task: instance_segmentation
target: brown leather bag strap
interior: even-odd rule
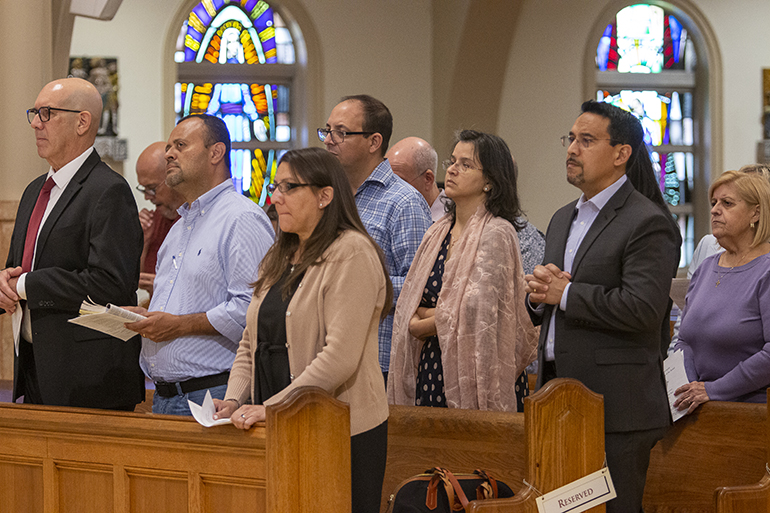
[[[426,507],[432,511],[436,509],[437,505],[437,488],[440,478],[438,474],[434,473],[429,482],[426,497]]]
[[[456,497],[451,497],[449,504],[453,511],[463,511],[469,502],[461,486],[454,475],[448,470],[444,469],[446,477],[454,490]],[[447,492],[449,496],[449,491],[447,491]]]
[[[498,497],[498,488],[496,480],[483,470],[477,469],[473,472],[485,481],[476,488],[477,495],[477,499],[481,500]]]

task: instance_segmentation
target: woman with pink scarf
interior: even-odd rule
[[[447,203],[447,214],[427,231],[416,254],[396,306],[392,339],[388,394],[390,404],[416,405],[502,411],[521,411],[523,398],[528,392],[525,368],[535,357],[539,330],[532,325],[525,307],[524,276],[515,222],[521,215],[517,192],[515,163],[505,142],[500,137],[471,130],[460,131],[451,158],[444,163],[446,171],[445,193],[452,201]]]

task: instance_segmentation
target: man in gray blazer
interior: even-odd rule
[[[568,149],[567,180],[583,192],[580,198],[557,211],[548,226],[544,262],[527,279],[528,305],[533,322],[542,327],[538,353],[539,366],[538,387],[557,376],[578,379],[593,391],[604,395],[606,458],[618,497],[607,503],[607,512],[640,512],[650,451],[671,424],[660,352],[660,335],[668,305],[669,287],[679,261],[680,236],[658,189],[644,191],[653,201],[634,188],[653,179],[649,154],[643,141],[643,127],[633,115],[609,104],[590,101],[582,104],[582,113],[563,142]]]

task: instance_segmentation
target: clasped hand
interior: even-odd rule
[[[16,291],[16,285],[18,278],[22,273],[22,267],[17,267],[13,268],[9,267],[0,271],[0,307],[12,315],[14,313],[18,304],[19,298]]]
[[[570,273],[561,270],[555,265],[550,263],[545,266],[541,265],[536,266],[532,274],[525,275],[525,279],[526,285],[525,290],[529,295],[529,301],[532,303],[543,303],[552,305],[556,305],[560,303],[564,290],[572,278]]]
[[[230,400],[226,401],[218,399],[213,399],[216,412],[213,419],[230,418],[235,427],[246,430],[253,426],[257,422],[265,421],[266,416],[265,405],[245,405],[238,407],[234,401]]]

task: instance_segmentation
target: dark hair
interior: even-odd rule
[[[582,104],[581,109],[583,113],[592,113],[603,117],[609,120],[608,131],[611,145],[626,144],[633,150],[626,164],[626,175],[636,190],[669,213],[668,207],[662,195],[659,184],[656,179],[648,148],[644,142],[644,130],[638,118],[631,113],[609,103],[590,100]]]
[[[498,136],[472,130],[460,130],[455,135],[455,146],[461,142],[471,143],[474,147],[474,153],[482,168],[483,177],[490,182],[490,191],[486,194],[485,207],[492,215],[503,218],[510,222],[518,231],[524,228],[525,224],[520,218],[523,214],[520,207],[517,189],[517,168],[508,146],[503,139]],[[445,209],[455,220],[455,205],[453,201],[447,201]]]
[[[182,118],[177,125],[189,119],[200,119],[204,126],[205,135],[204,140],[205,146],[209,147],[219,142],[224,143],[226,150],[224,160],[227,170],[230,171],[230,161],[231,141],[229,132],[226,125],[222,119],[208,114],[192,114]]]
[[[343,168],[335,156],[320,148],[293,149],[284,154],[278,164],[288,164],[294,177],[304,183],[313,184],[314,191],[324,187],[332,187],[334,194],[332,201],[324,208],[322,216],[306,243],[300,261],[296,263],[294,271],[287,279],[283,291],[285,297],[302,274],[310,267],[323,262],[323,253],[344,231],[351,230],[364,235],[370,242],[378,255],[386,282],[387,290],[385,303],[381,314],[383,319],[391,309],[393,295],[392,286],[381,249],[369,235],[360,219],[351,187]],[[299,248],[299,238],[297,234],[279,231],[275,244],[268,250],[259,267],[259,277],[254,285],[255,294],[271,287],[279,280],[285,271],[287,263]]]
[[[392,134],[393,122],[392,116],[388,108],[380,101],[368,95],[353,95],[343,97],[339,102],[350,101],[357,101],[361,103],[364,113],[364,117],[362,131],[369,132],[378,133],[382,136],[381,155],[384,157],[388,149],[390,139]]]
[[[635,189],[661,208],[668,216],[681,240],[680,230],[669,209],[668,205],[664,199],[659,185],[656,179],[649,151],[644,141],[644,130],[640,121],[634,114],[608,103],[590,100],[583,103],[581,107],[582,113],[592,113],[603,117],[609,120],[608,133],[610,137],[610,144],[614,146],[618,144],[628,144],[632,150],[631,155],[626,163],[626,176]]]

